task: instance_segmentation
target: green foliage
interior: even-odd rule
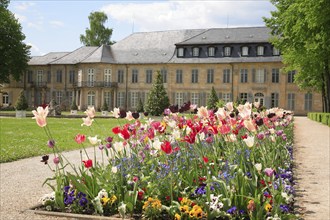
[[[308,118],[315,121],[319,122],[330,127],[330,113],[325,113],[313,112],[309,112],[307,115]]]
[[[70,109],[73,110],[78,110],[78,106],[76,105],[76,101],[77,100],[73,99]]]
[[[137,106],[136,111],[140,113],[144,112],[144,107],[143,103],[141,99],[140,98]]]
[[[163,114],[164,110],[164,109],[168,108],[170,104],[169,99],[167,93],[163,84],[162,76],[158,70],[156,78],[156,82],[154,83],[152,88],[148,96],[147,102],[145,108],[145,109],[150,115],[157,116]]]
[[[108,107],[109,108],[107,103],[105,99],[103,105],[101,108],[102,111],[108,111]]]
[[[21,92],[15,106],[16,110],[26,110],[28,107],[28,103],[25,97],[24,92],[25,91],[21,91]]]
[[[7,9],[9,2],[5,0],[1,0],[0,5],[0,25],[1,29],[0,40],[0,52],[1,56],[0,75],[0,83],[9,83],[11,79],[18,81],[23,73],[27,69],[28,65],[30,50],[29,52],[30,47],[24,43],[25,36],[21,30],[21,26],[17,19],[13,16],[15,15]]]
[[[223,108],[225,106],[226,102],[225,103],[222,99],[218,99],[220,100],[216,103],[216,108]]]
[[[323,111],[330,112],[330,60],[328,55],[330,54],[330,1],[324,0],[317,1],[303,0],[271,0],[272,4],[276,7],[276,11],[271,12],[272,18],[264,18],[267,26],[271,29],[273,36],[272,42],[281,52],[285,66],[285,71],[290,70],[299,70],[295,77],[295,82],[303,89],[311,91],[313,90],[321,93],[323,98]]]
[[[216,109],[217,105],[217,103],[219,100],[215,90],[213,86],[212,87],[211,93],[207,102],[207,105],[208,109]]]
[[[105,28],[104,24],[108,19],[107,15],[103,12],[91,12],[89,16],[90,28],[85,30],[85,35],[80,35],[80,41],[86,46],[95,46],[108,45],[112,45],[114,42],[110,40],[112,35],[112,31],[114,31],[110,28]]]

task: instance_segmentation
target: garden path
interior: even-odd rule
[[[330,165],[329,161],[330,153],[330,127],[311,120],[305,117],[295,117],[295,125],[294,132],[295,136],[294,153],[294,162],[295,166],[294,175],[296,179],[296,209],[304,220],[330,220],[330,206],[329,202],[330,198],[330,187],[329,183],[330,179]]]
[[[296,167],[295,172],[295,176],[297,180],[297,191],[298,195],[296,205],[299,212],[302,216],[304,220],[326,220],[330,218],[329,203],[329,175],[330,171],[329,160],[329,150],[330,128],[319,123],[311,121],[305,117],[295,117],[295,150],[294,154]],[[49,186],[41,187],[44,180],[52,175],[48,167],[40,162],[41,157],[34,157],[13,162],[0,164],[0,220],[23,220],[27,219],[35,220],[39,219],[46,220],[65,220],[66,218],[41,216],[25,212],[24,211],[37,204],[38,198],[42,195],[50,192]],[[80,163],[79,151],[72,151],[64,154],[67,158],[77,164]],[[91,153],[94,149],[88,149]]]

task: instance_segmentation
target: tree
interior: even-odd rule
[[[7,9],[9,2],[8,0],[0,0],[0,57],[0,83],[9,83],[12,78],[17,81],[18,81],[23,73],[27,70],[30,52],[30,46],[26,45],[23,41],[25,37],[21,30],[21,25],[11,12]]]
[[[103,12],[93,12],[89,14],[90,29],[86,28],[85,35],[80,35],[80,41],[86,46],[100,46],[104,44],[105,45],[112,45],[114,42],[110,40],[112,33],[113,30],[110,28],[106,28],[104,25],[108,18],[106,14]]]
[[[211,93],[207,102],[207,105],[208,109],[212,110],[213,108],[213,110],[216,109],[217,105],[217,103],[219,100],[215,90],[213,86],[212,85]]]
[[[24,92],[23,90],[22,90],[16,103],[16,107],[15,105],[16,110],[26,110],[28,107],[28,103],[25,97]]]
[[[138,106],[137,104],[136,111],[139,113],[143,113],[144,111],[144,107],[143,103],[141,99],[139,99]]]
[[[310,91],[316,91],[322,94],[323,112],[330,112],[330,23],[330,0],[324,0],[315,1],[305,0],[271,0],[272,4],[276,7],[276,11],[271,12],[271,18],[264,18],[265,23],[271,30],[273,37],[271,41],[276,48],[280,49],[285,66],[284,71],[297,70],[295,77],[295,83],[301,88]]]
[[[158,70],[157,73],[156,80],[148,96],[147,102],[145,108],[146,111],[151,115],[158,116],[162,114],[166,108],[168,108],[170,104],[169,99],[167,93],[163,84],[163,80],[162,76]]]

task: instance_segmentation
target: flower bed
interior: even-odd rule
[[[115,118],[124,117],[131,122],[112,129],[112,134],[106,137],[90,136],[86,138],[86,134],[77,134],[74,140],[84,148],[87,143],[94,146],[94,150],[102,150],[102,160],[96,161],[95,155],[90,155],[84,150],[84,155],[76,155],[84,159],[79,167],[73,166],[58,150],[47,124],[46,120],[48,109],[39,108],[33,112],[38,125],[44,128],[49,138],[48,144],[54,151],[53,163],[48,165],[54,170],[54,185],[50,179],[47,183],[55,191],[51,194],[45,195],[40,200],[45,210],[93,215],[131,217],[138,219],[294,219],[293,210],[292,149],[292,114],[276,107],[263,111],[248,103],[234,107],[232,103],[227,103],[225,107],[213,112],[202,106],[196,110],[198,114],[184,115],[166,110],[166,115],[159,121],[151,119],[140,121],[135,114],[122,112],[115,108],[111,113]],[[96,126],[94,122],[95,109],[91,108],[85,112],[87,117],[83,119],[83,126]],[[42,162],[48,163],[49,155],[44,155]]]

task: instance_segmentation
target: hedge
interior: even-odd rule
[[[309,112],[307,115],[308,118],[315,121],[320,122],[323,124],[328,125],[330,128],[330,113],[325,113],[313,112]]]

